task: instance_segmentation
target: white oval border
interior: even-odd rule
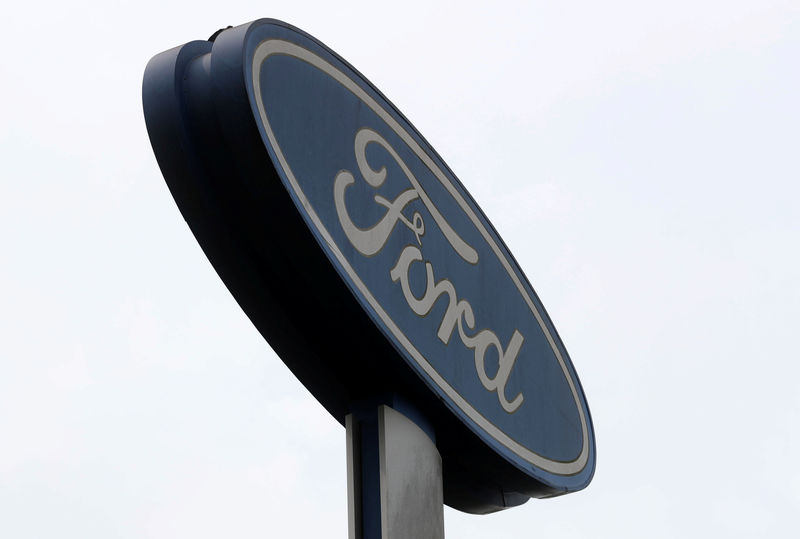
[[[455,187],[428,155],[401,125],[362,88],[338,69],[312,52],[296,44],[280,39],[267,39],[259,44],[254,52],[251,67],[255,102],[267,137],[300,203],[334,255],[354,284],[367,300],[384,323],[424,371],[471,420],[497,441],[524,460],[548,472],[559,475],[574,475],[580,473],[586,465],[589,455],[589,436],[587,422],[575,384],[549,330],[510,263],[476,215]],[[260,80],[260,69],[264,61],[273,54],[281,54],[299,59],[328,74],[368,106],[404,141],[450,193],[490,246],[506,270],[535,317],[557,358],[568,383],[580,416],[582,435],[582,451],[575,460],[566,462],[549,459],[532,451],[515,440],[483,416],[442,377],[415,347],[376,300],[349,263],[321,221],[303,192],[282,152],[270,125],[262,99]]]

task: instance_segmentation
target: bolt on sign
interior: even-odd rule
[[[426,418],[442,461],[444,502],[460,510],[482,513],[517,505],[531,497],[549,497],[583,489],[591,480],[595,466],[594,436],[589,410],[573,364],[552,322],[521,268],[469,193],[425,139],[389,100],[349,63],[311,36],[281,21],[261,20],[222,31],[206,41],[194,41],[153,57],[144,75],[143,98],[147,128],[157,160],[178,206],[213,266],[250,319],[293,373],[340,423],[359,404],[398,396]]]

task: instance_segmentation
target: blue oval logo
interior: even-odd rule
[[[584,396],[564,346],[524,275],[478,207],[432,149],[385,99],[348,66],[315,43],[283,29],[284,35],[253,43],[249,50],[248,91],[265,143],[282,179],[315,236],[356,297],[410,365],[462,420],[494,449],[525,470],[537,469],[559,477],[582,475],[593,469],[593,438]],[[346,341],[331,346],[348,347]]]

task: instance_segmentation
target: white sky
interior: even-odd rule
[[[800,1],[638,2],[508,2],[489,9],[475,4],[291,2],[139,2],[17,3],[3,18],[0,40],[0,290],[0,538],[346,537],[344,431],[294,379],[239,309],[207,262],[172,200],[150,150],[141,110],[141,78],[147,59],[161,51],[259,17],[281,18],[313,34],[349,60],[392,99],[441,154],[482,206],[530,278],[569,348],[592,409],[599,448],[595,481],[583,492],[481,518],[446,509],[447,537],[797,537],[800,505],[800,403],[797,328],[800,318],[799,196],[800,192]]]

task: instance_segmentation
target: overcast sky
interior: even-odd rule
[[[595,480],[585,491],[483,517],[445,510],[446,535],[451,538],[516,537],[798,537],[800,502],[800,358],[797,343],[800,320],[800,216],[800,1],[544,2],[473,3],[189,2],[128,1],[18,2],[2,19],[0,71],[0,538],[347,537],[344,430],[291,375],[249,322],[206,261],[165,186],[147,138],[141,107],[141,79],[147,60],[158,52],[261,17],[281,18],[311,33],[350,61],[393,101],[441,154],[492,220],[541,297],[572,356],[592,410],[599,452]]]

